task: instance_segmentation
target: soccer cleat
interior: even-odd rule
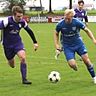
[[[94,83],[95,85],[96,83],[96,75],[93,79]]]
[[[31,84],[33,83],[27,80],[23,80],[22,83],[23,84]]]

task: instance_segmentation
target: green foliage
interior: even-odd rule
[[[39,45],[39,49],[35,52],[33,49],[33,44],[27,33],[23,30],[22,29],[21,36],[25,45],[26,50],[26,54],[28,66],[28,79],[32,80],[32,85],[26,86],[27,85],[22,85],[21,82],[20,67],[19,60],[16,56],[16,62],[15,60],[16,66],[16,68],[10,68],[8,65],[4,55],[2,46],[0,46],[0,96],[82,96],[95,96],[96,94],[96,85],[93,84],[92,79],[87,71],[87,70],[83,62],[79,61],[79,57],[77,56],[76,55],[76,59],[78,67],[78,71],[76,72],[73,71],[68,65],[62,52],[58,60],[54,60],[55,50],[53,38],[53,34],[55,27],[56,24],[54,23],[31,23],[33,24],[29,24],[29,25],[33,30],[37,38]],[[95,71],[96,69],[96,54],[95,56],[96,51],[96,47],[88,37],[84,31],[81,31],[81,34],[88,50],[89,54],[89,56],[94,65]],[[48,74],[54,70],[60,72],[61,76],[61,81],[55,84],[49,82],[47,78],[48,78]],[[95,23],[89,23],[89,26],[88,26],[94,33],[94,34],[96,38],[96,34],[95,29],[96,31]]]
[[[20,6],[23,10],[23,6],[27,3],[25,3],[25,0],[7,0],[10,4],[8,8],[4,10],[4,14],[6,15],[10,15],[11,13],[12,7],[16,5]]]

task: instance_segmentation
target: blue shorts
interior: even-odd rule
[[[15,44],[9,47],[5,47],[4,45],[4,52],[7,59],[9,60],[13,59],[15,55],[16,55],[18,51],[23,50],[24,50],[24,46],[22,42],[21,43]]]
[[[84,44],[80,44],[80,45],[71,46],[67,45],[62,46],[64,47],[64,53],[67,60],[67,61],[71,59],[75,59],[75,53],[76,53],[81,56],[87,53],[87,50]]]

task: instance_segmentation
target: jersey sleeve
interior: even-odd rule
[[[4,27],[7,27],[8,23],[8,17],[3,20]]]
[[[1,20],[0,23],[0,29],[3,29],[4,27],[3,20]]]
[[[77,18],[76,14],[76,10],[78,9],[74,9],[75,13],[74,18]]]
[[[85,24],[81,21],[79,20],[78,19],[76,23],[77,27],[81,28],[79,29],[84,29],[85,28]]]
[[[7,27],[8,23],[8,18],[4,18],[4,19],[0,21],[0,29],[2,29],[6,27]]]
[[[56,32],[60,32],[61,31],[61,27],[59,22],[58,24],[57,22],[56,29],[55,28]]]
[[[25,29],[28,25],[26,21],[24,19],[24,27]]]
[[[27,24],[24,28],[27,32],[33,41],[33,43],[37,43],[37,41],[33,32],[32,29],[31,30]]]
[[[85,22],[88,22],[87,10],[86,12],[85,10],[85,18],[84,16]]]

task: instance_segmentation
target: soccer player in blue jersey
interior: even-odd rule
[[[19,57],[20,61],[20,69],[22,77],[22,84],[31,84],[31,81],[27,80],[27,68],[26,59],[26,55],[24,46],[22,42],[22,40],[19,34],[22,27],[23,28],[24,28],[30,36],[33,41],[34,45],[34,49],[37,50],[38,46],[38,45],[37,41],[33,32],[28,26],[25,20],[21,18],[23,17],[23,11],[20,6],[13,6],[12,10],[13,16],[9,16],[5,19],[0,22],[0,29],[3,30],[3,42],[4,52],[10,66],[13,68],[15,67],[15,65],[14,58],[16,54]]]
[[[87,12],[84,8],[84,1],[83,0],[79,0],[78,3],[78,8],[74,9],[75,13],[74,17],[78,19],[83,22],[84,19],[85,21],[86,26],[88,26],[88,19]],[[63,50],[62,51],[63,47],[62,46],[60,50],[56,50],[55,59],[57,60],[60,54]],[[60,41],[62,44],[62,36],[61,34]],[[79,60],[82,61],[81,57]]]
[[[74,9],[75,13],[74,17],[82,21],[82,23],[84,19],[85,20],[85,24],[88,25],[88,19],[87,12],[84,8],[84,1],[83,0],[79,0],[78,3],[78,8],[76,8]]]
[[[96,46],[96,40],[93,35],[91,31],[86,27],[84,23],[79,20],[75,18],[74,17],[75,13],[74,10],[70,9],[66,9],[68,10],[65,10],[64,17],[64,19],[59,22],[56,26],[56,32],[54,32],[54,40],[56,49],[60,50],[58,49],[60,49],[59,40],[59,34],[61,31],[63,41],[63,45],[62,43],[64,53],[67,61],[70,67],[76,71],[77,71],[76,61],[75,60],[75,53],[77,53],[80,57],[81,55],[81,57],[89,72],[94,81],[95,85],[96,83],[96,78],[94,70],[93,65],[90,60],[88,56],[87,50],[84,44],[80,35],[80,29],[84,30],[92,41],[93,41],[93,42]]]

